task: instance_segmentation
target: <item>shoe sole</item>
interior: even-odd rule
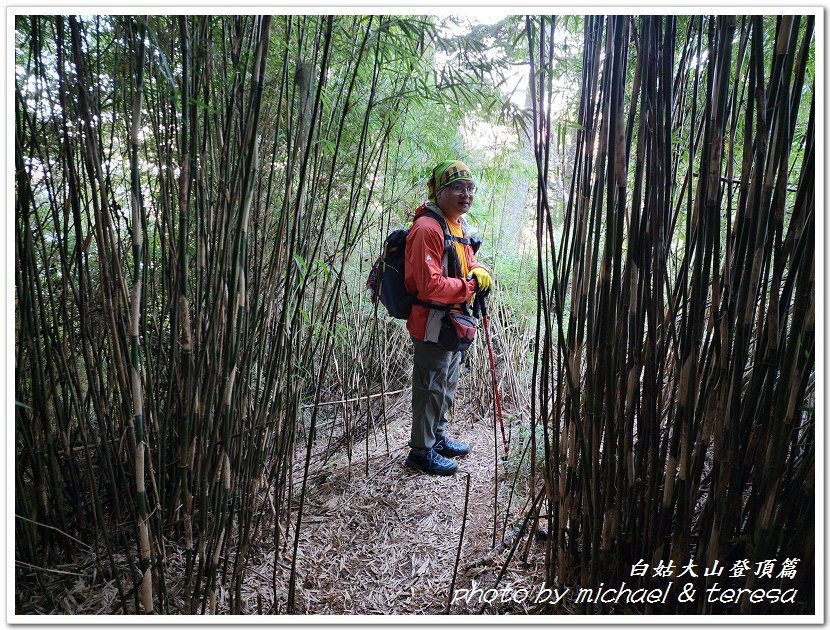
[[[452,469],[443,471],[435,470],[431,470],[419,467],[411,463],[408,460],[404,462],[406,466],[411,469],[429,474],[443,476],[452,476],[457,472],[458,468],[457,466]]]
[[[471,451],[466,452],[466,453],[454,455],[450,455],[443,452],[437,451],[435,452],[439,454],[446,458],[462,458],[468,456]]]

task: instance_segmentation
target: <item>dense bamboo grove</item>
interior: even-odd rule
[[[337,407],[327,425],[345,424],[344,444],[353,449],[383,415],[384,397],[364,398],[389,382],[366,357],[384,322],[355,307],[362,295],[344,284],[344,267],[370,222],[376,223],[377,181],[386,181],[383,203],[392,208],[395,180],[390,138],[417,77],[431,33],[426,22],[384,17],[97,17],[19,17],[15,103],[17,344],[15,533],[19,566],[48,567],[82,549],[94,549],[96,569],[119,587],[119,611],[213,612],[219,588],[230,591],[227,610],[238,613],[248,551],[256,543],[269,543],[295,560],[307,480],[326,460],[310,456],[324,400],[365,399]],[[176,599],[168,597],[168,553],[183,548],[186,564]],[[287,586],[273,571],[274,591],[286,590],[289,611],[297,588],[293,561]]]
[[[537,224],[539,299],[534,418],[544,427],[544,479],[551,537],[547,548],[546,579],[566,584],[633,583],[629,567],[641,559],[652,566],[671,561],[679,570],[692,560],[698,568],[700,587],[719,579],[702,575],[717,560],[728,569],[735,560],[800,559],[795,586],[801,588],[798,612],[813,611],[815,419],[813,408],[815,329],[814,254],[815,250],[814,111],[812,76],[807,70],[813,43],[814,18],[716,17],[585,18],[579,127],[566,207],[558,208],[550,194],[549,169],[556,142],[551,123],[554,19],[527,19],[526,28],[533,67],[534,148],[538,171]],[[699,600],[693,606],[673,604],[682,612],[723,612],[731,609]],[[752,573],[745,586],[758,586]]]
[[[404,223],[425,192],[424,170],[463,146],[456,129],[468,113],[515,123],[533,152],[535,250],[509,258],[526,230],[517,157],[478,163],[484,247],[496,272],[490,321],[512,452],[505,468],[495,447],[493,497],[469,497],[470,510],[488,511],[494,547],[521,510],[525,527],[550,533],[538,548],[535,535],[516,537],[509,555],[545,554],[544,573],[533,579],[568,586],[637,581],[628,572],[634,562],[730,566],[736,559],[798,558],[799,605],[771,613],[813,611],[815,420],[815,142],[813,17],[661,17],[511,18],[502,24],[503,48],[527,49],[531,78],[527,118],[492,86],[505,61],[481,32],[448,44],[433,18],[384,16],[17,16],[15,28],[15,542],[18,603],[25,590],[60,611],[49,577],[81,571],[118,590],[112,613],[281,613],[301,611],[304,506],[336,454],[346,452],[348,475],[368,475],[371,451],[390,457],[387,409],[394,396],[409,396],[410,342],[402,326],[378,314],[362,290],[366,272],[388,230]],[[488,418],[490,377],[476,348],[467,380],[470,414]],[[261,549],[274,550],[269,578],[273,604],[251,599],[243,588]],[[582,71],[580,85],[569,85],[576,121],[558,119],[555,102],[566,63]],[[650,612],[747,612],[700,602]],[[580,56],[559,48],[563,25],[579,39]],[[579,612],[609,612],[607,607],[585,606]]]

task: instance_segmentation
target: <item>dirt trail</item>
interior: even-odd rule
[[[369,476],[364,453],[355,453],[350,476],[345,456],[340,456],[334,471],[307,499],[301,537],[301,555],[298,563],[303,591],[301,611],[313,614],[384,614],[443,613],[446,606],[463,518],[466,477],[470,475],[470,498],[460,566],[486,554],[492,546],[494,451],[491,419],[482,417],[450,422],[450,436],[470,442],[473,451],[459,462],[459,472],[453,477],[436,477],[412,471],[404,465],[410,426],[407,394],[394,405],[399,417],[388,426],[390,452],[387,456],[382,430],[370,437]],[[456,588],[469,582],[459,571]]]

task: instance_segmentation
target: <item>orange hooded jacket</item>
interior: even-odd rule
[[[408,234],[406,244],[406,258],[404,283],[407,291],[416,295],[420,300],[442,304],[458,304],[469,301],[475,293],[476,284],[473,280],[445,277],[442,267],[442,261],[444,250],[444,233],[439,223],[432,218],[423,216],[428,209],[440,213],[440,208],[429,202],[416,209],[414,223]],[[446,311],[431,309],[415,303],[407,322],[407,328],[412,336],[423,341],[437,341],[426,337],[428,320],[442,318]],[[469,270],[487,267],[475,261],[474,254],[470,245],[463,245]]]

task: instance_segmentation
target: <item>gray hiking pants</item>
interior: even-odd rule
[[[410,447],[418,451],[424,451],[432,447],[446,432],[449,411],[453,404],[459,376],[462,353],[445,351],[436,344],[424,342],[413,338],[414,348],[414,361],[412,381],[412,425]]]

